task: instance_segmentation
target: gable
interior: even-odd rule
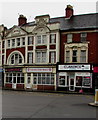
[[[10,32],[6,35],[6,38],[17,36],[20,36],[28,34],[27,33],[25,30],[18,26],[14,27],[10,30],[12,31],[8,31]]]

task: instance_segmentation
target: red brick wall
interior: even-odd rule
[[[60,47],[60,62],[63,63],[64,63],[64,42],[65,44],[67,42],[66,38],[67,40],[66,34],[61,34]]]
[[[98,33],[88,33],[87,40],[91,43],[89,43],[88,56],[88,61],[89,63],[93,63],[98,64],[98,54],[97,56],[98,52],[97,54],[98,50],[98,44],[97,39]]]
[[[87,41],[90,42],[88,48],[88,63],[98,64],[98,52],[97,54],[98,50],[98,33],[97,33],[91,32],[93,33],[87,33]],[[68,42],[67,41],[67,39],[66,34],[61,34],[61,43],[60,48],[61,46],[60,53],[60,62],[63,63],[64,61],[64,43]],[[79,43],[80,41],[80,33],[74,33],[73,36],[73,42],[75,43]]]

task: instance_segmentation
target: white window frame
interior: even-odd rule
[[[56,44],[56,34],[50,34],[50,44]]]
[[[47,51],[36,51],[36,63],[47,63]],[[45,53],[45,56],[43,56],[43,53]],[[38,55],[39,52],[39,57]],[[45,62],[44,60],[45,58]]]
[[[31,64],[33,63],[33,52],[28,52],[28,63]],[[30,56],[29,57],[29,55],[30,55]]]
[[[81,42],[86,42],[87,38],[87,33],[83,32],[82,34],[81,32]]]
[[[37,43],[35,44],[40,45],[44,45],[45,44],[46,46],[47,42],[47,35],[44,35],[44,34],[42,35],[37,35]],[[44,37],[44,36],[45,36],[45,40]],[[40,39],[39,40],[39,38],[40,38]]]

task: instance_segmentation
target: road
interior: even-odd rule
[[[20,91],[22,92],[16,91],[3,91],[2,94],[2,117],[5,118],[96,118],[96,107],[89,106],[88,103],[93,102],[94,102],[94,96],[90,95],[84,95],[66,94],[49,93],[35,92],[26,92]]]

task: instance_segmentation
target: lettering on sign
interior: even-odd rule
[[[82,65],[60,65],[58,66],[58,70],[90,70],[90,65],[84,65],[80,64]]]
[[[27,68],[27,72],[52,72],[52,68]]]

